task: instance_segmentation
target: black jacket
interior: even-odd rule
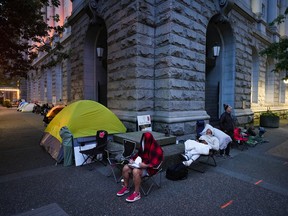
[[[234,124],[233,119],[231,115],[232,114],[225,111],[224,114],[223,112],[220,118],[220,129],[224,132],[228,134],[234,133]]]

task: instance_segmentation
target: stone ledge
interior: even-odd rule
[[[184,144],[180,143],[179,144],[175,144],[162,146],[162,147],[164,154],[163,170],[164,170],[168,169],[166,168],[174,164],[181,162],[179,155],[184,152]],[[120,151],[123,150],[123,146],[121,143],[115,142],[110,142],[108,146],[108,150]]]
[[[132,132],[120,134],[115,134],[113,135],[113,139],[114,141],[119,143],[123,143],[123,140],[126,139],[134,141],[137,143],[137,147],[139,147],[139,144],[143,133],[148,132],[146,131],[135,131],[137,132]],[[175,144],[176,142],[176,136],[171,136],[173,135],[167,136],[165,136],[165,134],[157,132],[151,131],[150,132],[158,143],[158,144],[162,146],[167,145]]]

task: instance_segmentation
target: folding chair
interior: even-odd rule
[[[119,183],[121,181],[122,175],[122,170],[125,164],[128,164],[130,158],[134,155],[136,147],[136,142],[130,140],[124,139],[123,142],[123,149],[120,153],[120,151],[106,150],[107,154],[107,160],[111,169],[111,174],[107,176],[110,176],[112,173],[116,183]],[[115,169],[119,170],[121,173],[121,175],[118,179],[116,176]]]
[[[208,158],[204,161],[203,162],[202,160],[198,162],[211,166],[216,167],[217,165],[216,161],[214,156],[216,155],[217,151],[213,149],[210,149],[209,154],[210,155],[201,155],[201,157],[205,157]]]
[[[159,188],[161,187],[162,173],[162,167],[163,161],[156,167],[152,169],[155,169],[157,172],[153,175],[151,176],[147,175],[142,177],[142,180],[140,188],[141,188],[142,193],[146,196],[149,194],[153,186],[157,186]],[[158,177],[158,182],[157,180]]]
[[[86,150],[81,150],[79,151],[83,156],[85,159],[82,164],[83,165],[87,164],[89,159],[92,163],[94,161],[98,161],[102,163],[102,164],[106,166],[107,164],[103,162],[103,156],[105,155],[108,142],[107,138],[108,136],[108,132],[104,130],[98,130],[96,134],[96,147]]]
[[[203,173],[206,171],[203,169],[196,169],[197,163],[200,163],[211,166],[216,167],[217,165],[215,158],[216,157],[214,157],[217,152],[216,150],[211,149],[208,155],[205,155],[201,154],[201,156],[195,161],[196,163],[193,162],[189,168],[195,171]],[[204,120],[197,120],[196,125],[196,139],[199,139],[201,135],[201,132],[204,130],[205,126],[206,125]],[[202,160],[202,158],[206,158],[206,160]]]
[[[237,127],[237,128],[234,129],[234,137],[233,137],[235,142],[237,143],[239,149],[240,145],[242,147],[240,148],[242,152],[244,149],[244,148],[248,149],[247,144],[248,139],[249,139],[247,135],[241,133],[241,129]]]
[[[204,164],[210,166],[216,167],[217,165],[215,158],[215,154],[218,152],[216,150],[210,149],[208,155],[201,154],[200,157],[195,160],[188,168],[195,171],[202,173],[205,173],[206,170],[205,167],[200,165],[200,164]],[[202,158],[206,158],[205,160]]]

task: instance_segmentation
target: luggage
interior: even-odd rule
[[[166,178],[170,180],[176,181],[179,180],[183,180],[187,178],[188,176],[188,169],[182,162],[177,164],[176,164],[170,167],[169,166],[167,170],[166,171]]]

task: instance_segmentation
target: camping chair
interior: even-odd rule
[[[108,142],[107,138],[108,136],[108,132],[104,130],[98,130],[96,136],[96,147],[86,150],[81,150],[79,151],[83,156],[85,159],[82,164],[83,165],[87,164],[90,159],[91,162],[95,161],[98,161],[102,163],[102,164],[106,166],[107,164],[103,162],[103,155],[105,155]]]
[[[200,163],[205,164],[211,166],[216,167],[217,165],[216,161],[214,157],[217,152],[216,150],[211,149],[208,155],[202,155],[195,161],[196,163],[193,162],[189,168],[195,171],[203,173],[206,171],[204,169],[200,169],[196,168],[199,162]],[[201,132],[204,130],[205,126],[205,121],[203,120],[197,120],[196,125],[196,139],[199,139],[201,135]],[[202,160],[202,158],[206,158],[206,160]]]
[[[153,175],[152,176],[146,175],[142,177],[142,180],[140,188],[142,192],[145,196],[148,196],[153,186],[157,186],[159,189],[161,186],[162,175],[161,177],[162,167],[163,161],[161,161],[161,162],[158,166],[154,168],[157,172]]]
[[[116,176],[115,169],[119,170],[122,174],[122,170],[125,164],[128,164],[129,161],[132,156],[134,155],[136,147],[136,142],[130,140],[124,139],[123,142],[123,150],[120,151],[106,150],[107,154],[107,160],[111,169],[111,174],[107,176],[110,176],[112,173],[116,183],[119,183],[121,181],[122,175],[118,178]]]
[[[140,188],[141,188],[142,193],[147,197],[151,190],[154,185],[158,187],[159,189],[161,186],[161,182],[162,178],[161,173],[162,175],[162,167],[163,161],[161,161],[161,163],[156,167],[152,169],[155,169],[157,172],[153,175],[151,176],[147,175],[142,177],[142,180]],[[159,178],[158,180],[157,182],[157,178]]]
[[[201,154],[200,157],[195,160],[189,167],[189,169],[202,173],[204,173],[206,169],[202,166],[199,164],[204,164],[210,166],[216,167],[217,165],[215,158],[215,156],[217,152],[216,150],[210,149],[208,155]],[[206,158],[204,161],[203,158]]]
[[[242,133],[240,127],[239,129],[238,127],[234,129],[234,137],[233,137],[235,142],[237,143],[239,149],[240,145],[242,147],[240,148],[243,152],[244,148],[248,149],[247,144],[247,142],[249,138],[247,135],[247,134]]]
[[[212,149],[211,150],[210,148],[209,153],[208,155],[202,155],[200,156],[205,158],[206,156],[206,160],[202,160],[198,162],[211,166],[216,167],[217,165],[215,158],[216,157],[214,157],[217,152],[216,150]]]

